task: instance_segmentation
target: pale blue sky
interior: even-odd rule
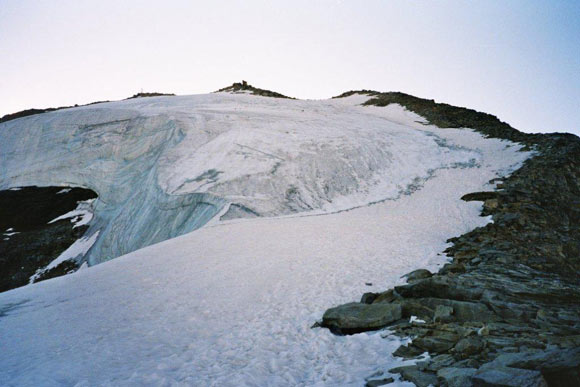
[[[99,100],[124,98],[142,90],[193,94],[210,92],[244,78],[254,85],[300,98],[327,98],[348,90],[365,88],[383,91],[401,91],[418,96],[489,112],[524,131],[570,131],[580,134],[580,1],[372,1],[303,0],[283,1],[156,1],[0,0],[0,115],[28,108],[81,104]]]

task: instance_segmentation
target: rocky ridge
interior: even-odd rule
[[[496,182],[496,191],[467,194],[462,200],[475,200],[484,202],[482,216],[492,215],[493,222],[449,241],[454,244],[444,252],[452,259],[436,274],[419,269],[407,275],[407,284],[381,293],[366,293],[359,303],[351,303],[330,309],[324,314],[321,325],[338,334],[349,334],[388,327],[396,335],[413,338],[409,345],[400,347],[394,354],[401,357],[419,359],[415,365],[389,370],[420,386],[580,386],[580,205],[580,138],[570,134],[527,134],[519,132],[491,115],[398,93],[382,93],[366,91],[344,93],[341,97],[360,92],[372,96],[366,105],[386,106],[391,103],[398,103],[428,119],[430,123],[443,127],[470,127],[487,136],[520,142],[536,151],[536,155],[510,176]],[[367,386],[390,384],[394,379],[375,375],[367,380]]]

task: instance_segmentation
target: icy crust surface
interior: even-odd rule
[[[428,178],[434,170],[476,164],[480,158],[480,154],[472,149],[449,146],[432,133],[411,130],[407,127],[368,113],[362,108],[355,105],[356,100],[299,101],[241,96],[232,100],[229,94],[220,93],[216,99],[197,106],[197,122],[178,145],[172,148],[162,160],[161,185],[170,193],[209,192],[248,209],[262,216],[274,216],[306,211],[330,212],[344,210],[374,202],[394,198],[407,191],[410,186]]]
[[[99,194],[89,235],[100,234],[86,258],[91,265],[108,260],[151,244],[186,233],[204,225],[227,205],[233,204],[235,211],[224,214],[224,219],[239,217],[272,216],[304,212],[327,213],[362,206],[413,192],[439,169],[477,166],[481,161],[480,151],[473,148],[448,144],[434,131],[411,130],[408,125],[369,113],[370,109],[357,106],[369,97],[357,95],[348,98],[324,101],[298,101],[239,94],[217,93],[193,96],[142,98],[70,109],[13,120],[0,125],[0,189],[28,185],[65,185],[91,188]]]
[[[420,130],[419,144],[430,138],[445,159],[444,149],[478,155],[476,164],[438,169],[443,164],[439,159],[426,166],[436,170],[414,192],[375,204],[337,213],[316,215],[304,212],[288,216],[217,221],[191,233],[150,246],[114,260],[72,274],[0,294],[0,385],[29,385],[210,386],[361,386],[369,375],[387,370],[402,363],[390,355],[400,343],[385,331],[337,337],[325,329],[310,328],[328,307],[356,300],[363,292],[385,289],[403,281],[400,276],[421,266],[434,270],[446,260],[439,254],[446,246],[445,240],[487,223],[488,219],[480,217],[481,203],[460,201],[464,193],[494,189],[487,182],[518,167],[529,154],[517,151],[520,147],[508,142],[484,138],[469,130],[439,129],[416,123],[420,118],[395,106],[386,108],[364,108],[374,122],[402,122],[412,131]],[[364,110],[350,106],[358,114]],[[411,154],[413,161],[422,158]]]

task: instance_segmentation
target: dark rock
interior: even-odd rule
[[[490,211],[496,209],[499,205],[498,199],[486,199],[484,203],[484,209],[488,211]]]
[[[58,110],[66,109],[80,106],[77,104],[71,106],[63,106],[55,108],[49,108],[39,109],[35,108],[23,110],[18,112],[4,115],[0,119],[0,123],[5,122],[16,119],[38,114],[46,113]],[[107,100],[108,101],[98,101],[89,103],[84,105],[80,105],[81,106],[86,106],[98,104],[107,102],[111,102]]]
[[[350,303],[327,310],[323,317],[321,325],[330,329],[334,332],[341,334],[352,334],[367,331],[380,329],[397,320],[402,317],[400,305],[393,304],[379,303],[369,305],[360,303]]]
[[[393,301],[401,304],[403,308],[403,316],[408,317],[415,315],[424,318],[435,319],[435,311],[440,307],[447,307],[453,309],[453,314],[449,316],[456,321],[462,322],[475,321],[484,322],[497,321],[498,317],[484,304],[480,303],[434,298],[409,298]],[[439,309],[441,313],[449,309]],[[448,322],[447,320],[441,322]]]
[[[436,322],[449,322],[453,320],[452,313],[453,315],[453,307],[442,305],[437,305],[435,309],[434,316],[433,320]]]
[[[426,303],[420,302],[423,300],[409,299],[399,299],[392,302],[401,305],[402,309],[402,317],[409,318],[413,316],[417,316],[421,319],[432,319],[434,314],[434,309],[431,307],[424,304]]]
[[[471,379],[477,370],[474,368],[461,368],[450,367],[446,368],[443,368],[437,371],[437,376],[445,382],[448,387],[469,387],[473,386]]]
[[[39,273],[37,278],[36,278],[35,282],[38,282],[57,277],[72,273],[76,271],[80,266],[77,261],[71,260],[65,260],[56,266],[50,269],[43,271]]]
[[[512,367],[520,368],[541,370],[575,368],[580,366],[580,347],[567,349],[554,349],[543,351],[536,351],[512,354],[501,355],[494,361],[497,363]]]
[[[80,188],[71,188],[67,192],[65,187],[23,187],[18,190],[8,190],[0,191],[0,230],[3,236],[0,241],[0,292],[28,284],[31,276],[43,269],[85,233],[87,226],[75,227],[69,218],[50,223],[54,219],[77,208],[78,202],[90,199],[96,198],[96,194],[91,190]],[[78,262],[67,261],[49,271],[43,273],[38,280],[47,279],[74,271],[79,267]]]
[[[495,321],[498,319],[484,304],[478,303],[459,301],[454,301],[450,300],[446,305],[453,307],[454,311],[453,315],[455,320],[462,322],[475,321],[482,322],[486,322]]]
[[[441,355],[436,355],[434,356],[426,367],[429,370],[433,371],[437,371],[440,369],[452,366],[456,361],[454,357],[452,355],[446,354],[439,354]]]
[[[433,373],[421,371],[417,366],[404,366],[402,367],[398,367],[391,370],[388,372],[395,373],[400,373],[403,380],[409,381],[413,383],[419,387],[426,387],[437,384],[437,376]]]
[[[389,303],[396,299],[397,297],[394,293],[393,288],[389,290],[378,294],[378,295],[373,301],[373,303]]]
[[[431,272],[425,269],[419,269],[406,274],[401,278],[407,278],[407,282],[413,282],[422,279],[428,278],[432,276]]]
[[[379,294],[375,293],[369,292],[368,293],[364,293],[362,297],[360,302],[364,304],[372,304]]]
[[[365,385],[365,387],[376,387],[389,384],[394,382],[394,379],[391,377],[387,378],[379,379],[368,380]]]
[[[465,266],[461,263],[455,262],[453,263],[447,264],[440,270],[439,274],[462,273],[464,273],[466,270]]]
[[[574,367],[576,368],[556,369],[545,370],[541,373],[549,386],[574,387],[580,386],[580,367]]]
[[[131,99],[149,97],[168,96],[175,96],[175,94],[171,93],[150,92],[149,92],[141,92],[137,93],[126,99]]]
[[[507,367],[489,367],[487,368],[478,370],[472,377],[472,382],[475,387],[540,387],[549,386],[540,371],[529,370]]]
[[[452,365],[457,368],[473,368],[477,369],[481,366],[481,362],[478,361],[472,358],[468,358],[457,362]]]
[[[401,357],[408,359],[415,358],[425,352],[424,350],[413,345],[401,345],[393,353],[394,356]]]
[[[462,200],[467,201],[484,201],[492,199],[496,199],[498,196],[498,192],[492,191],[490,192],[480,192],[470,193],[465,195],[461,197]]]
[[[484,347],[482,340],[476,337],[468,337],[460,340],[454,347],[454,351],[463,358],[479,353]]]
[[[460,338],[458,334],[442,331],[435,331],[432,336],[420,337],[412,341],[414,345],[426,351],[437,353],[445,352],[454,347],[456,343]]]
[[[580,385],[580,347],[567,349],[554,349],[543,351],[533,351],[504,354],[499,356],[492,362],[483,367],[492,369],[499,367],[506,367],[539,371],[549,386],[576,386]]]
[[[446,276],[434,275],[433,277],[417,281],[410,284],[395,287],[395,291],[401,296],[405,298],[436,298],[458,300],[476,300],[480,298],[484,290],[475,286],[470,282],[463,283],[458,280]]]
[[[249,84],[245,81],[238,83],[234,83],[230,86],[221,89],[216,92],[231,92],[250,91],[254,95],[258,95],[268,97],[278,98],[295,99],[273,91],[257,88]]]

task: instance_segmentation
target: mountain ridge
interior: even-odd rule
[[[123,260],[68,278],[76,288],[89,277],[97,287],[107,279],[98,276],[115,267],[127,267],[128,259],[135,265],[127,284],[108,284],[107,294],[152,287],[164,281],[154,272],[168,267],[152,265],[161,257],[182,264],[181,254],[192,261],[179,268],[211,287],[196,288],[194,280],[171,277],[181,285],[169,284],[180,295],[178,307],[186,322],[192,308],[201,312],[194,317],[209,324],[204,328],[222,338],[223,319],[212,317],[214,303],[234,308],[230,299],[244,295],[249,283],[224,294],[220,292],[247,270],[259,284],[274,277],[275,288],[251,290],[249,299],[276,305],[242,321],[242,326],[223,326],[230,336],[226,343],[203,342],[232,362],[220,363],[228,376],[248,353],[236,354],[238,340],[261,334],[248,328],[259,326],[267,337],[282,337],[285,344],[313,351],[312,344],[284,333],[308,325],[302,320],[276,320],[276,316],[298,312],[283,306],[301,307],[305,297],[281,301],[276,298],[277,291],[289,290],[282,274],[270,268],[276,264],[289,264],[288,277],[306,265],[311,273],[312,256],[322,260],[317,238],[332,224],[314,223],[313,232],[298,235],[305,239],[289,253],[279,253],[290,261],[267,261],[269,250],[257,244],[250,222],[265,233],[311,227],[309,216],[276,217],[328,207],[357,209],[323,214],[338,220],[348,217],[342,228],[360,221],[369,234],[368,220],[383,207],[387,217],[397,213],[396,203],[408,203],[403,216],[392,218],[402,223],[413,209],[418,225],[426,214],[448,202],[435,225],[422,225],[432,232],[465,218],[471,231],[447,240],[454,245],[443,251],[454,260],[439,269],[424,257],[436,253],[405,246],[405,236],[377,253],[370,242],[356,251],[349,245],[366,238],[355,226],[352,235],[329,235],[324,248],[340,244],[349,248],[349,256],[325,264],[322,276],[309,282],[319,287],[308,313],[318,313],[322,296],[327,307],[353,293],[352,277],[381,254],[394,259],[372,267],[378,272],[381,265],[398,266],[389,248],[405,258],[409,250],[419,255],[409,258],[430,269],[408,273],[408,282],[384,291],[376,288],[377,276],[363,284],[373,287],[354,305],[334,308],[334,321],[325,314],[321,323],[339,333],[365,332],[368,326],[342,326],[335,319],[361,319],[348,313],[373,309],[396,316],[384,325],[413,342],[394,349],[394,353],[417,363],[383,370],[384,377],[367,377],[369,386],[389,381],[388,370],[418,385],[491,385],[532,383],[561,385],[578,382],[580,322],[575,314],[580,297],[575,279],[579,263],[578,206],[580,167],[580,138],[567,134],[525,134],[491,115],[394,92],[351,91],[329,101],[291,101],[278,97],[274,102],[243,95],[258,90],[244,83],[231,85],[232,96],[173,97],[162,102],[129,99],[105,111],[69,111],[58,114],[50,129],[38,116],[25,123],[33,129],[7,124],[14,131],[28,129],[31,142],[53,130],[68,144],[93,144],[95,161],[79,169],[99,172],[91,178],[68,171],[67,181],[81,183],[104,178],[97,191],[111,217],[121,209],[110,204],[138,201],[110,230],[110,234],[129,234],[104,243],[126,249],[137,235],[148,234],[156,237],[159,228],[171,223],[179,228],[163,231],[170,239],[191,228],[179,229],[199,213],[183,215],[184,209],[200,205],[199,212],[207,218],[247,217],[251,220],[228,222],[136,251]],[[5,167],[4,187],[41,180],[46,183],[65,175],[67,164],[82,161],[72,158],[39,173],[35,168],[46,161],[31,159],[27,146],[18,151],[16,139],[2,165],[7,167],[18,154],[29,169],[15,170]],[[5,293],[9,307],[0,309],[0,316],[21,325],[19,305],[35,309],[18,298],[38,293],[37,289],[65,289],[66,281],[55,280]],[[392,345],[393,335],[386,336],[388,343],[381,347],[377,336],[366,336],[362,345],[354,338],[334,342],[326,336],[314,359],[326,361],[324,348],[356,343],[360,355]],[[141,310],[150,320],[158,317],[160,305],[146,303],[159,294],[152,293],[150,298],[133,300],[141,309],[123,315],[123,327],[142,326]],[[190,268],[212,262],[225,270],[239,260],[249,262],[215,284]],[[424,191],[435,179],[464,201],[443,194],[433,203]],[[186,347],[185,369],[200,355],[173,336],[171,348]],[[275,366],[261,367],[259,360],[250,371],[281,380]],[[364,182],[388,181],[376,187],[382,200],[374,202]],[[287,351],[261,337],[266,357],[280,362],[267,348]],[[286,173],[273,192],[280,196],[264,196],[264,187],[272,186],[279,173]],[[293,236],[275,234],[265,244],[275,247]],[[51,306],[75,311],[75,296]],[[324,329],[299,332],[309,340],[318,340]],[[108,331],[114,315],[103,322],[90,320],[102,332]],[[243,234],[241,242],[227,232],[228,244],[219,239],[230,228]],[[468,183],[485,190],[468,193],[454,186]],[[172,379],[177,368],[174,364],[156,371]],[[159,200],[165,214],[160,224],[153,223],[161,216],[150,203]],[[487,182],[458,181],[454,176],[492,179]],[[378,222],[389,231],[377,237],[386,239],[400,231]],[[118,162],[118,166],[103,173],[103,160]],[[107,192],[106,187],[123,180],[123,190]],[[323,375],[333,382],[349,376],[344,373]],[[473,219],[466,215],[480,214],[477,202],[483,202],[483,218]],[[92,148],[67,146],[67,152],[85,152]],[[102,306],[102,301],[85,293],[85,300]],[[179,254],[162,250],[167,246],[181,246]],[[190,159],[199,143],[209,145]],[[367,211],[356,203],[369,203],[377,207]],[[294,358],[294,365],[311,368],[309,364]],[[108,220],[97,213],[98,228]],[[238,369],[238,383],[249,375]],[[421,214],[411,203],[422,200]],[[301,250],[301,245],[317,245],[315,250]],[[417,358],[425,350],[432,355],[429,359]],[[271,275],[250,271],[255,265]],[[200,244],[197,235],[214,238]],[[85,363],[81,363],[76,375],[84,375]],[[356,94],[370,97],[359,106],[359,100]],[[382,175],[369,174],[382,168],[389,172]],[[77,327],[84,336],[93,334],[82,330],[86,322]],[[345,364],[353,361],[347,347]],[[66,312],[61,318],[75,325]],[[235,211],[225,213],[227,201]],[[317,114],[306,116],[309,105]],[[211,255],[223,247],[227,253]],[[192,328],[176,325],[179,332]],[[205,297],[189,297],[202,291]],[[139,371],[147,376],[148,365]],[[235,255],[235,261],[220,260]],[[142,136],[155,140],[143,143]],[[329,288],[340,294],[326,294]],[[53,333],[61,337],[58,325]],[[358,190],[368,195],[356,197]]]

